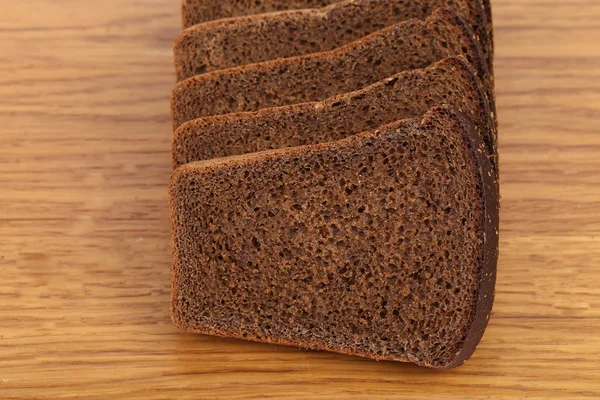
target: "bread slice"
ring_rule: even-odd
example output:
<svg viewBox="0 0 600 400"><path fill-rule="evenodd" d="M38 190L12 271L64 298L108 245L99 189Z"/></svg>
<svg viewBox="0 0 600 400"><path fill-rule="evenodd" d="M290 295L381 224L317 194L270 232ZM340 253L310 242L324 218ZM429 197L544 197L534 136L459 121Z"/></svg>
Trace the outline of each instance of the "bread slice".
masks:
<svg viewBox="0 0 600 400"><path fill-rule="evenodd" d="M197 24L218 19L251 15L287 10L322 7L342 1L340 0L182 0L182 21L184 28Z"/></svg>
<svg viewBox="0 0 600 400"><path fill-rule="evenodd" d="M449 56L463 55L469 60L484 83L489 99L493 102L493 85L477 42L473 37L472 32L451 9L439 9L424 21L410 20L385 29L351 44L332 51L291 58L276 60L194 76L178 83L173 90L171 101L172 112L175 128L187 121L207 116L248 111L312 101L319 101L340 94L357 90L403 71L425 67Z"/></svg>
<svg viewBox="0 0 600 400"><path fill-rule="evenodd" d="M323 7L332 4L341 2L343 0L182 0L182 19L183 27L186 28L198 24L219 19L252 15L288 10ZM490 0L482 0L483 5L486 15L486 22L489 33L492 23L492 16Z"/></svg>
<svg viewBox="0 0 600 400"><path fill-rule="evenodd" d="M434 108L420 120L406 120L336 142L278 150L186 164L175 171L170 184L173 262L172 299L172 321L186 331L339 352L382 360L410 361L427 367L448 368L460 365L471 356L483 333L493 303L498 237L498 190L484 145L468 119L446 108Z"/></svg>
<svg viewBox="0 0 600 400"><path fill-rule="evenodd" d="M475 72L469 63L462 58L447 58L425 69L403 72L358 91L336 96L320 102L305 103L275 108L264 109L256 112L231 114L196 119L183 124L174 132L172 149L174 168L190 162L296 146L328 142L337 140L402 119L420 116L434 105L447 105L461 111L474 122L476 130L483 138L495 170L497 153L496 127L485 91Z"/></svg>
<svg viewBox="0 0 600 400"><path fill-rule="evenodd" d="M321 9L313 9L267 14L234 19L230 19L197 25L184 30L177 39L174 46L175 63L178 81L202 73L281 58L298 56L306 54L333 50L384 28L412 18L424 19L436 9L449 5L470 24L481 43L486 59L489 46L485 21L485 12L480 0L422 0L417 2L402 0L350 0Z"/></svg>

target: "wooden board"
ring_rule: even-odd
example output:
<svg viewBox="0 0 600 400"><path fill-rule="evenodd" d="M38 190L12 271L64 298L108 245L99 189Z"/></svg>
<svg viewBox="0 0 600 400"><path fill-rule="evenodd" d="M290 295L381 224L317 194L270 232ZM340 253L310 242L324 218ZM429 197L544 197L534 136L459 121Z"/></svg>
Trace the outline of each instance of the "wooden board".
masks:
<svg viewBox="0 0 600 400"><path fill-rule="evenodd" d="M69 0L1 1L0 25L0 399L129 398L133 399L212 398L361 399L507 399L600 398L600 22L599 0L493 0L496 30L496 65L502 177L502 227L497 299L489 328L475 356L462 368L442 373L399 363L377 362L325 353L186 334L177 331L169 321L170 252L166 186L170 173L170 137L169 94L174 81L171 44L180 27L178 0L107 0L100 2Z"/></svg>

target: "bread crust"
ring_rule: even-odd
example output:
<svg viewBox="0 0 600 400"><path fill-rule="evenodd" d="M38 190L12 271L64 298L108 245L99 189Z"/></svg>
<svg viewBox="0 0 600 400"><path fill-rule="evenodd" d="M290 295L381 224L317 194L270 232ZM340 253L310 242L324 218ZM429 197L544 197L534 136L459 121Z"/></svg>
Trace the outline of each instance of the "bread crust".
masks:
<svg viewBox="0 0 600 400"><path fill-rule="evenodd" d="M473 131L473 125L464 114L457 112L456 114L460 120L465 130L470 131L468 135L473 153L477 160L480 168L479 175L484 194L484 236L483 245L484 257L480 271L479 286L477 297L477 306L471 320L468 332L460 350L449 364L442 367L444 369L451 369L462 365L471 357L482 338L491 315L495 294L499 241L499 211L500 205L499 182L494 172L488 169L489 161L487 149L480 136Z"/></svg>

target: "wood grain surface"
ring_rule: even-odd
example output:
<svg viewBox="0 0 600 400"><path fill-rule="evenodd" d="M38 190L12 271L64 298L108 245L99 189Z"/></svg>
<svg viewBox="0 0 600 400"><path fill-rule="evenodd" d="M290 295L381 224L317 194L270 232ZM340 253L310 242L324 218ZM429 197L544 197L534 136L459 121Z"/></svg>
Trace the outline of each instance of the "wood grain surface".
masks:
<svg viewBox="0 0 600 400"><path fill-rule="evenodd" d="M600 0L493 0L496 34L496 66L502 178L501 247L496 302L490 325L474 357L460 369L440 373L409 365L180 333L169 321L170 252L166 185L170 175L170 137L169 94L174 81L171 44L180 27L179 0L0 0L0 399L193 399L284 399L511 399L600 398Z"/></svg>

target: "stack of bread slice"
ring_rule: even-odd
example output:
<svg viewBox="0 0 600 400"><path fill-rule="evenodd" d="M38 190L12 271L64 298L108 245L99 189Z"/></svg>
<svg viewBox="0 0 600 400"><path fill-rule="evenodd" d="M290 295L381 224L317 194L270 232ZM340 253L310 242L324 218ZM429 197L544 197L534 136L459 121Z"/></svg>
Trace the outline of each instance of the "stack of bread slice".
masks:
<svg viewBox="0 0 600 400"><path fill-rule="evenodd" d="M493 69L493 33L489 0L183 0L183 29L174 46L177 81L171 99L174 132L172 150L174 171L170 184L170 198L173 258L171 315L175 324L186 331L325 350L383 360L406 361L433 368L451 368L461 365L472 355L484 332L492 308L498 252L499 196L497 133Z"/></svg>

